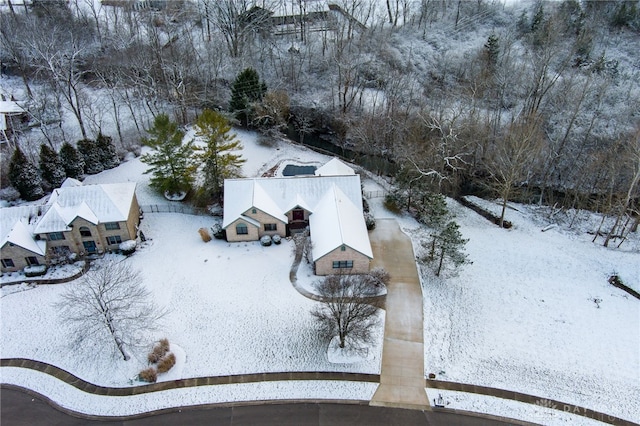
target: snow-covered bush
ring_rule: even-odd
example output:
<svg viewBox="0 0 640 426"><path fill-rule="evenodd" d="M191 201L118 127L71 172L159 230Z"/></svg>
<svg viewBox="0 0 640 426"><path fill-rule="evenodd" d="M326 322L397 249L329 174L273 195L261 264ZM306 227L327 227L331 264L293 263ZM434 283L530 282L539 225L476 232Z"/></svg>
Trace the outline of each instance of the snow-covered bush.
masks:
<svg viewBox="0 0 640 426"><path fill-rule="evenodd" d="M272 244L272 240L271 236L267 235L265 235L259 239L262 246L269 246Z"/></svg>
<svg viewBox="0 0 640 426"><path fill-rule="evenodd" d="M29 266L25 267L23 271L26 277L32 277L41 276L45 274L47 270L47 266L45 265L32 265L34 266Z"/></svg>
<svg viewBox="0 0 640 426"><path fill-rule="evenodd" d="M4 188L0 189L0 200L6 201L9 202L13 202L19 199L20 198L20 194L18 190L11 186L9 186Z"/></svg>
<svg viewBox="0 0 640 426"><path fill-rule="evenodd" d="M119 250L125 255L130 255L134 253L136 249L136 241L134 240L127 240L119 244Z"/></svg>
<svg viewBox="0 0 640 426"><path fill-rule="evenodd" d="M376 225L375 219L373 215L371 213L365 212L364 215L365 222L367 230L371 230L375 229Z"/></svg>
<svg viewBox="0 0 640 426"><path fill-rule="evenodd" d="M278 234L274 235L271 238L273 242L273 243L277 245L281 243L281 239L280 235L276 235Z"/></svg>

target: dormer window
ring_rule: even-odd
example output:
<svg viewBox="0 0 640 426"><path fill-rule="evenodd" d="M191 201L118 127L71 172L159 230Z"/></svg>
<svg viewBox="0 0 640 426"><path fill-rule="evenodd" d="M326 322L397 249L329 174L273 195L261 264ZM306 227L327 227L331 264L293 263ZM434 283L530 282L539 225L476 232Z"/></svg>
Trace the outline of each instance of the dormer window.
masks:
<svg viewBox="0 0 640 426"><path fill-rule="evenodd" d="M80 235L83 237L90 237L92 236L91 232L89 228L84 226L79 228Z"/></svg>
<svg viewBox="0 0 640 426"><path fill-rule="evenodd" d="M346 251L346 248L343 244L340 249L342 251Z"/></svg>
<svg viewBox="0 0 640 426"><path fill-rule="evenodd" d="M252 214L257 214L257 211L254 207L252 210Z"/></svg>

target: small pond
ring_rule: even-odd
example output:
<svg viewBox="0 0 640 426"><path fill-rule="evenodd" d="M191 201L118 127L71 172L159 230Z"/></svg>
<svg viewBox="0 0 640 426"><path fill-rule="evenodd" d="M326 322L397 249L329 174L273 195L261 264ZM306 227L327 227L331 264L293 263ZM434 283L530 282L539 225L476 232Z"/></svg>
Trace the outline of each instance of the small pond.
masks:
<svg viewBox="0 0 640 426"><path fill-rule="evenodd" d="M286 176L310 175L314 175L317 168L316 166L301 166L297 165L287 164L283 170L283 175Z"/></svg>

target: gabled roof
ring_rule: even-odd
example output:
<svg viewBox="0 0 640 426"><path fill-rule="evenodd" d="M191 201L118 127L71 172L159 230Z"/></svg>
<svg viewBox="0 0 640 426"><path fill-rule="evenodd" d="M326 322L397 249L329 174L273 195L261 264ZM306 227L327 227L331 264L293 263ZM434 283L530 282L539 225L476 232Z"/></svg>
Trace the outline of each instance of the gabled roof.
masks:
<svg viewBox="0 0 640 426"><path fill-rule="evenodd" d="M127 220L132 201L135 195L135 183L122 183L120 184L108 184L64 187L54 190L47 205L49 209L35 228L35 233L45 233L67 231L71 222L79 217L95 224L107 222L119 222Z"/></svg>
<svg viewBox="0 0 640 426"><path fill-rule="evenodd" d="M43 206L31 205L33 206L22 206L3 208L0 211L0 248L8 242L12 243L38 254L44 254L43 242L35 242L32 231L38 221L47 209Z"/></svg>
<svg viewBox="0 0 640 426"><path fill-rule="evenodd" d="M253 203L251 207L257 208L273 217L282 221L286 223L288 218L282 213L284 213L281 209L273 200L260 183L256 181L253 186Z"/></svg>
<svg viewBox="0 0 640 426"><path fill-rule="evenodd" d="M350 176L307 176L276 178L226 179L224 185L224 210L223 229L241 216L252 207L258 208L287 223L285 213L298 206L302 207L311 212L315 211L320 200L331 186L335 185L341 188L347 198L362 211L360 179L358 175Z"/></svg>
<svg viewBox="0 0 640 426"><path fill-rule="evenodd" d="M45 254L45 241L35 241L32 233L28 227L21 221L17 221L6 237L2 241L1 248L7 243L10 243L23 248L36 254L44 256Z"/></svg>
<svg viewBox="0 0 640 426"><path fill-rule="evenodd" d="M83 184L82 182L78 180L73 178L67 177L64 181L61 186L61 188L74 187L83 186Z"/></svg>
<svg viewBox="0 0 640 426"><path fill-rule="evenodd" d="M309 219L313 244L312 254L314 262L342 245L348 246L370 258L374 258L369 240L368 233L363 217L362 209L353 204L340 188L333 184L318 204L316 209Z"/></svg>
<svg viewBox="0 0 640 426"><path fill-rule="evenodd" d="M314 212L311 208L307 203L300 195L296 194L296 197L293 203L288 207L286 207L285 213L287 213L292 210L297 208L301 208L310 212Z"/></svg>
<svg viewBox="0 0 640 426"><path fill-rule="evenodd" d="M354 175L355 173L354 169L350 167L338 159L334 157L334 158L322 166L318 168L315 172L315 176L341 176Z"/></svg>

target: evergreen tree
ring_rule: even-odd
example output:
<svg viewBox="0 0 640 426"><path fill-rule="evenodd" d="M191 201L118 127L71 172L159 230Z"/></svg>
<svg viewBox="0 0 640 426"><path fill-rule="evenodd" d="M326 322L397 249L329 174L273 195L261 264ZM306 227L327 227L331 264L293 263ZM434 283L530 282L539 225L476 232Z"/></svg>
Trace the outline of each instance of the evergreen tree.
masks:
<svg viewBox="0 0 640 426"><path fill-rule="evenodd" d="M246 125L248 125L253 102L261 101L267 90L266 83L260 81L259 76L256 70L252 68L245 68L236 78L232 85L230 107L231 111L236 113L236 118Z"/></svg>
<svg viewBox="0 0 640 426"><path fill-rule="evenodd" d="M200 157L203 163L204 179L203 189L209 194L218 195L222 192L224 178L240 177L240 166L246 161L240 154L234 154L233 152L241 150L242 146L236 135L231 133L231 127L225 117L218 113L209 109L205 109L196 122L196 136L201 137L206 143L206 147Z"/></svg>
<svg viewBox="0 0 640 426"><path fill-rule="evenodd" d="M141 156L141 161L151 166L145 173L152 173L151 186L162 193L175 194L189 191L192 187L197 166L193 141L183 143L184 132L179 129L176 123L171 121L166 114L161 114L155 118L153 127L147 131L152 137L143 139L143 143L151 147L154 151Z"/></svg>
<svg viewBox="0 0 640 426"><path fill-rule="evenodd" d="M84 169L85 165L83 156L78 151L78 150L68 143L64 143L60 150L60 158L67 177L77 179L81 179L84 173Z"/></svg>
<svg viewBox="0 0 640 426"><path fill-rule="evenodd" d="M96 144L99 154L100 160L105 170L111 169L117 167L120 163L116 148L111 137L104 135L100 132L96 139Z"/></svg>
<svg viewBox="0 0 640 426"><path fill-rule="evenodd" d="M99 151L95 141L88 139L83 139L77 142L77 148L84 160L85 165L84 168L85 173L90 174L96 174L102 172L104 168L103 164L102 164Z"/></svg>
<svg viewBox="0 0 640 426"><path fill-rule="evenodd" d="M45 144L41 144L39 156L39 165L42 178L53 188L57 188L61 186L67 176L61 159L57 152Z"/></svg>
<svg viewBox="0 0 640 426"><path fill-rule="evenodd" d="M439 193L428 192L423 195L422 202L420 206L420 210L418 220L431 228L438 230L442 229L448 218L450 218L450 214L446 204L445 197Z"/></svg>
<svg viewBox="0 0 640 426"><path fill-rule="evenodd" d="M492 72L498 64L499 50L500 50L499 43L499 38L495 34L491 34L488 39L484 46L487 64L487 66Z"/></svg>
<svg viewBox="0 0 640 426"><path fill-rule="evenodd" d="M431 256L431 260L436 260L438 264L436 271L436 276L440 275L443 266L445 262L450 262L457 267L469 262L467 256L464 252L464 246L468 241L468 239L463 239L459 230L459 226L455 221L449 222L435 238L435 254Z"/></svg>
<svg viewBox="0 0 640 426"><path fill-rule="evenodd" d="M8 177L11 184L20 194L21 198L27 201L31 201L36 200L44 196L44 192L42 188L42 181L37 169L25 156L19 148L16 148L12 156L9 166L9 170Z"/></svg>

